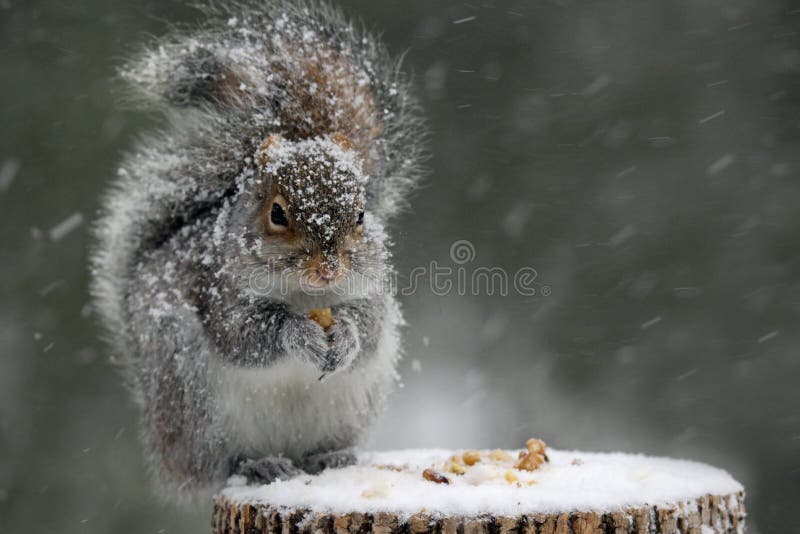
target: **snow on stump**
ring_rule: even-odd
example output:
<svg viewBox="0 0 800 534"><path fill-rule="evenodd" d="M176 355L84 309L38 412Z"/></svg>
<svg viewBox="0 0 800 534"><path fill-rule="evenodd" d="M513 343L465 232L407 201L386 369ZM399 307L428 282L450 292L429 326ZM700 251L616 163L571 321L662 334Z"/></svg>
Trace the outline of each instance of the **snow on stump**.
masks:
<svg viewBox="0 0 800 534"><path fill-rule="evenodd" d="M216 534L294 533L393 533L498 534L513 532L521 534L744 533L744 494L742 486L724 471L695 462L617 453L591 453L549 450L538 453L527 451L478 451L410 450L361 454L357 465L257 487L244 485L242 480L232 479L231 484L216 497L212 526Z"/></svg>

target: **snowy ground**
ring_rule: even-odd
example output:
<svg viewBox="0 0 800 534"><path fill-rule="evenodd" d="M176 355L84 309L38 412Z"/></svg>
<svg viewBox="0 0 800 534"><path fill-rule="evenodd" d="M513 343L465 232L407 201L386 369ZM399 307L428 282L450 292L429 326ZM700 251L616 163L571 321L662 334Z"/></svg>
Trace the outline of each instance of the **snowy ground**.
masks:
<svg viewBox="0 0 800 534"><path fill-rule="evenodd" d="M363 512L392 512L403 515L425 512L436 515L477 515L483 513L512 516L529 513L554 513L572 511L610 511L637 505L663 505L687 500L708 494L725 495L741 491L743 487L725 471L695 462L617 453L589 453L548 449L549 463L534 471L519 471L506 462L491 460L485 450L483 459L460 475L447 471L448 459L457 451L435 450L410 450L363 453L357 466L327 471L317 476L306 475L260 487L243 485L242 479L231 479L231 484L222 494L239 502L257 502L292 508L305 508L332 513ZM448 478L450 484L439 484L423 479L422 471L431 467Z"/></svg>

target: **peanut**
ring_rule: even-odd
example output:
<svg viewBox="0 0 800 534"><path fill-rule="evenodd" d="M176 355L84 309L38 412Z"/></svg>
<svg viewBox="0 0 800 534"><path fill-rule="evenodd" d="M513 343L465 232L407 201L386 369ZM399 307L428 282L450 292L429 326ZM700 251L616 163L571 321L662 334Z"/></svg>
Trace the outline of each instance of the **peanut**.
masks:
<svg viewBox="0 0 800 534"><path fill-rule="evenodd" d="M448 472L453 473L458 475L462 475L467 471L462 464L454 462L449 462L446 469Z"/></svg>
<svg viewBox="0 0 800 534"><path fill-rule="evenodd" d="M481 461L481 454L479 451L471 450L472 451L467 451L463 453L462 457L464 462L467 466L471 466L476 463Z"/></svg>
<svg viewBox="0 0 800 534"><path fill-rule="evenodd" d="M489 458L496 462L510 462L514 459L509 453L503 450L498 449L489 453Z"/></svg>
<svg viewBox="0 0 800 534"><path fill-rule="evenodd" d="M318 323L323 329L328 330L333 323L333 320L330 306L325 308L319 308L310 310L308 314L308 318Z"/></svg>

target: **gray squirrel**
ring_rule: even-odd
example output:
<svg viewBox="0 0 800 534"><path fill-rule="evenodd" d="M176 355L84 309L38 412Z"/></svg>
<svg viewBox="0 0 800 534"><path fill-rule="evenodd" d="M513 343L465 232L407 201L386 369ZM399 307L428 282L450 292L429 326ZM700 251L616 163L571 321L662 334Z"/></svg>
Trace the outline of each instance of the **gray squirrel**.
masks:
<svg viewBox="0 0 800 534"><path fill-rule="evenodd" d="M105 332L142 413L142 437L150 469L164 494L173 495L217 487L232 474L262 483L353 463L353 450L382 409L397 377L402 315L387 282L392 275L387 224L403 207L405 196L421 175L424 132L419 105L410 93L410 82L375 37L351 24L331 5L315 1L240 0L208 4L206 21L193 28L176 30L148 45L120 70L133 104L158 114L163 122L159 131L145 134L124 158L117 176L101 205L92 260L92 292ZM311 320L310 311L329 308L331 324Z"/></svg>

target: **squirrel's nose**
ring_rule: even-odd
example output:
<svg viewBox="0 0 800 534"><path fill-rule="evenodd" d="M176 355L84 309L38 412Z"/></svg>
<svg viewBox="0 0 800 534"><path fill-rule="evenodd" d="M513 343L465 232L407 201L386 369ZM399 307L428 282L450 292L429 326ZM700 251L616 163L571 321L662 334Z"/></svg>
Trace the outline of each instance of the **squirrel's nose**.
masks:
<svg viewBox="0 0 800 534"><path fill-rule="evenodd" d="M319 267L315 269L315 273L318 279L325 282L331 282L334 278L334 274L332 269Z"/></svg>
<svg viewBox="0 0 800 534"><path fill-rule="evenodd" d="M311 286L320 287L328 285L335 281L339 277L339 273L338 269L334 268L320 266L310 269L307 279Z"/></svg>
<svg viewBox="0 0 800 534"><path fill-rule="evenodd" d="M321 287L335 282L342 277L343 262L342 258L327 258L320 254L311 258L306 265L306 279L312 286Z"/></svg>

